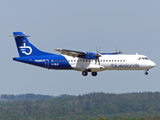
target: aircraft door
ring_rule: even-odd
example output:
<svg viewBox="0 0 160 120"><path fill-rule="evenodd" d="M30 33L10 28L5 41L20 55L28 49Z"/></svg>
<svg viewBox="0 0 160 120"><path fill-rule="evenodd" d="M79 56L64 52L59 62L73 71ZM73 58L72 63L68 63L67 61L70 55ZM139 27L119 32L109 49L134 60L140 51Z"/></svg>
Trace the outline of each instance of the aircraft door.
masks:
<svg viewBox="0 0 160 120"><path fill-rule="evenodd" d="M46 59L45 62L45 67L49 67L49 59Z"/></svg>

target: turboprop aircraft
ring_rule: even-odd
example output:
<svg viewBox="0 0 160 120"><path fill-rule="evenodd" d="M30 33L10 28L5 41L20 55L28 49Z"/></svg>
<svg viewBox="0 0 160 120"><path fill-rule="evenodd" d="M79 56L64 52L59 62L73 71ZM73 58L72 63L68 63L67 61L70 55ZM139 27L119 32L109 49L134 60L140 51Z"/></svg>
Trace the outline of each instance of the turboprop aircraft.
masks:
<svg viewBox="0 0 160 120"><path fill-rule="evenodd" d="M13 32L13 36L15 39L18 51L20 57L17 57L13 58L13 60L41 67L49 69L62 70L74 70L81 71L83 76L87 76L90 71L92 76L96 76L98 72L106 70L143 70L145 71L145 75L148 75L148 70L156 66L157 65L146 57L147 56L136 54L132 55L128 55L120 54L121 52L102 53L96 52L83 52L65 49L54 49L62 54L59 54L59 55L41 51L34 46L29 42L27 38L28 36L21 32Z"/></svg>

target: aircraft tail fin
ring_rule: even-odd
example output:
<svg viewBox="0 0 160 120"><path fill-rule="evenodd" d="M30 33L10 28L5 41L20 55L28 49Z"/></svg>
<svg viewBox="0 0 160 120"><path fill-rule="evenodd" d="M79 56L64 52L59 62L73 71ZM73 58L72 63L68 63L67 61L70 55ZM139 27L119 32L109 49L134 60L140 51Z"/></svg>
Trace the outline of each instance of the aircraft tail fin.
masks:
<svg viewBox="0 0 160 120"><path fill-rule="evenodd" d="M13 36L14 36L18 51L20 57L31 56L46 55L51 55L51 53L49 53L41 51L38 49L28 41L27 37L30 37L21 32L13 32Z"/></svg>

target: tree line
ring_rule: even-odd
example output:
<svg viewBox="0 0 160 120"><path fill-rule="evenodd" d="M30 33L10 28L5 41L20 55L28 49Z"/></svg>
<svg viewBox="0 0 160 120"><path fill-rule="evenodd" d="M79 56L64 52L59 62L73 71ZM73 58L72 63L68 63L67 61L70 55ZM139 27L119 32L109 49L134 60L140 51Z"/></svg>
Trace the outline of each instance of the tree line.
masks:
<svg viewBox="0 0 160 120"><path fill-rule="evenodd" d="M91 93L83 95L74 96L56 97L52 97L48 99L42 99L28 100L30 99L22 100L5 102L1 102L0 105L0 119L4 119L11 120L17 119L30 120L28 119L35 120L58 120L56 119L65 120L119 120L150 120L154 119L155 120L159 120L160 118L160 92L150 92L128 93L122 94L106 93L100 92L98 93Z"/></svg>
<svg viewBox="0 0 160 120"><path fill-rule="evenodd" d="M38 100L47 99L51 99L59 97L67 97L71 95L63 94L59 96L55 96L45 95L38 94L28 93L26 94L22 94L18 95L8 94L10 95L6 94L1 94L0 97L0 102L3 102L16 101L31 100Z"/></svg>

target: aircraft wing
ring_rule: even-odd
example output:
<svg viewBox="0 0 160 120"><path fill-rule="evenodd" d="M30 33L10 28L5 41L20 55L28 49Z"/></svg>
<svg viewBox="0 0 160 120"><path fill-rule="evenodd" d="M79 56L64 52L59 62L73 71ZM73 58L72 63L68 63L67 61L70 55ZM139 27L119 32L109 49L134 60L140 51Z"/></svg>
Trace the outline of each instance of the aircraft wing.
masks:
<svg viewBox="0 0 160 120"><path fill-rule="evenodd" d="M87 53L78 51L63 49L58 49L60 48L54 50L62 53L61 54L70 56L74 57L87 55L85 54Z"/></svg>
<svg viewBox="0 0 160 120"><path fill-rule="evenodd" d="M102 56L100 55L114 55L122 53L123 52L118 51L109 53L102 53L88 52L84 52L71 50L65 49L61 49L57 48L59 49L55 49L56 51L61 52L61 54L70 56L75 57L77 57L87 59L98 59L98 58Z"/></svg>

